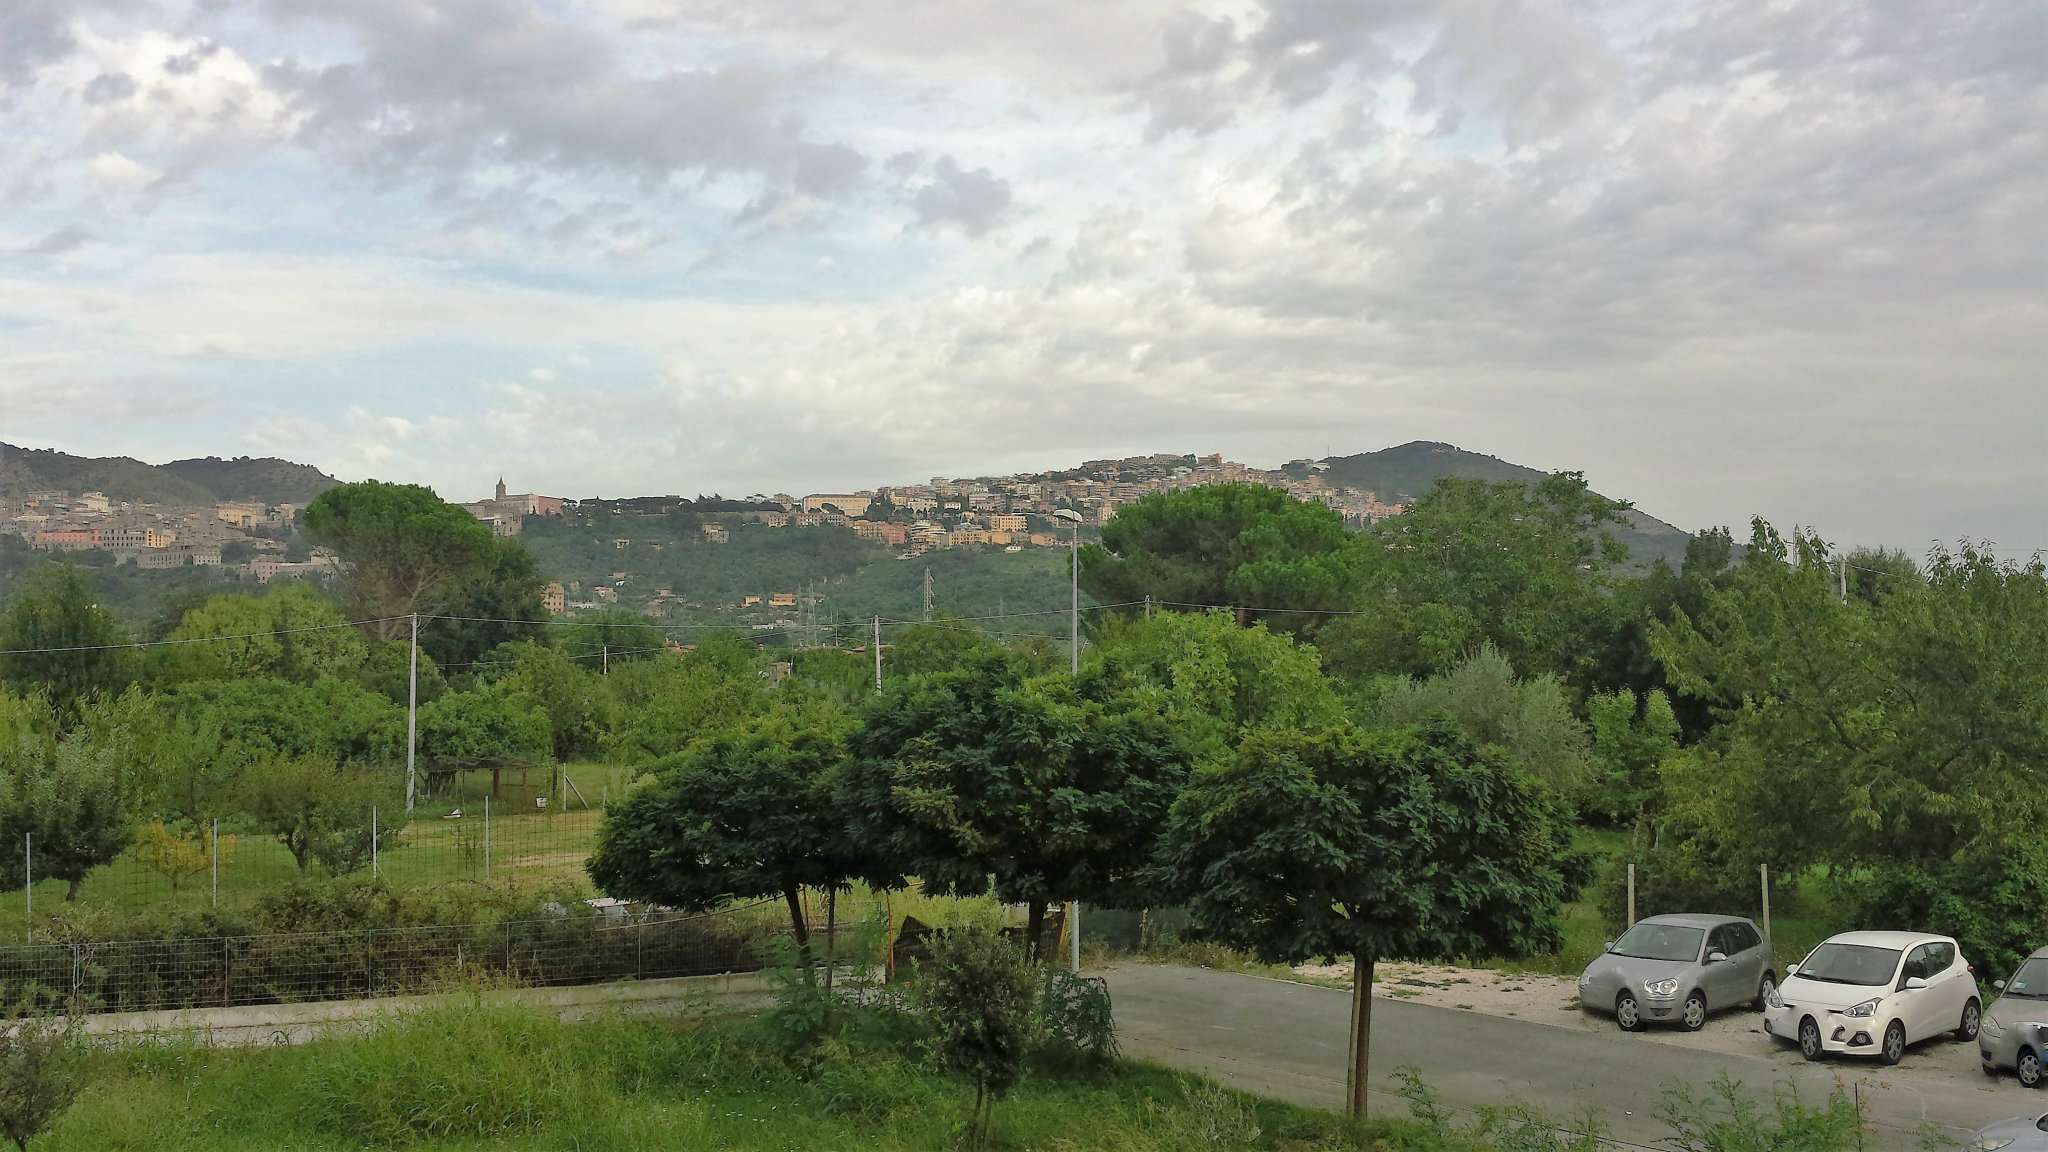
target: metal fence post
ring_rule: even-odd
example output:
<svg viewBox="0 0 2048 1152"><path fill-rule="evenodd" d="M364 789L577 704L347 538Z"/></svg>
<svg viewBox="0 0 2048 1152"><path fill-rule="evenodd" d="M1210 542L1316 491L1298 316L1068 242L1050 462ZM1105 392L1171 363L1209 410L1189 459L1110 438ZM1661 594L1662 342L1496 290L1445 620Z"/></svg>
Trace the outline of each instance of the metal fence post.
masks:
<svg viewBox="0 0 2048 1152"><path fill-rule="evenodd" d="M211 869L212 905L216 910L218 906L219 856L218 850L219 840L218 819L211 821Z"/></svg>
<svg viewBox="0 0 2048 1152"><path fill-rule="evenodd" d="M27 942L33 944L33 886L32 863L32 833L24 833L25 905L25 929Z"/></svg>
<svg viewBox="0 0 2048 1152"><path fill-rule="evenodd" d="M221 1004L223 1008L227 1007L232 1003L231 983L231 941L229 937L222 936L222 999Z"/></svg>
<svg viewBox="0 0 2048 1152"><path fill-rule="evenodd" d="M373 881L377 878L379 874L378 833L378 815L376 806L373 804L371 811L372 855L372 869Z"/></svg>
<svg viewBox="0 0 2048 1152"><path fill-rule="evenodd" d="M484 880L489 881L491 872L491 807L490 796L486 795L484 803L483 858Z"/></svg>

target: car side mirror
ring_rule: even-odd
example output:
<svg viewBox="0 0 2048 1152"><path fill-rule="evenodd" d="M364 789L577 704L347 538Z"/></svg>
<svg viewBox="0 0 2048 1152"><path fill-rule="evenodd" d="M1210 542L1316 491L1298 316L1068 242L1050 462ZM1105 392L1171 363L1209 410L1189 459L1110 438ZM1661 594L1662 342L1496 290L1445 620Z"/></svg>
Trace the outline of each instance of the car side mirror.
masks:
<svg viewBox="0 0 2048 1152"><path fill-rule="evenodd" d="M1787 965L1785 972L1787 977L1790 977L1798 974L1800 968L1799 964L1795 963Z"/></svg>
<svg viewBox="0 0 2048 1152"><path fill-rule="evenodd" d="M1611 953L1614 949L1615 945L1615 940L1606 940L1603 945L1603 952Z"/></svg>
<svg viewBox="0 0 2048 1152"><path fill-rule="evenodd" d="M1928 982L1922 977L1914 976L1916 977L1910 977L1904 982L1903 990L1916 990L1928 987Z"/></svg>
<svg viewBox="0 0 2048 1152"><path fill-rule="evenodd" d="M1706 962L1711 965L1725 962L1728 958L1724 952L1716 951L1709 954L1706 959Z"/></svg>
<svg viewBox="0 0 2048 1152"><path fill-rule="evenodd" d="M2007 983L2004 979L1995 979L1993 983L1994 990L2001 992L2005 990Z"/></svg>

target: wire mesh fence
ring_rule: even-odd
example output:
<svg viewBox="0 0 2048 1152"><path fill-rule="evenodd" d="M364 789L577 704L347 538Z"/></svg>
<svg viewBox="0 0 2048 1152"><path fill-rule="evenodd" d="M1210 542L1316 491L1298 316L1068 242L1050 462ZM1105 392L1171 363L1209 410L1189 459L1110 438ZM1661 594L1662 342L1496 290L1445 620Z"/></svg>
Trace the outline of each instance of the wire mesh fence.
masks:
<svg viewBox="0 0 2048 1152"><path fill-rule="evenodd" d="M260 898L302 880L347 876L375 879L396 890L456 885L592 894L585 870L608 800L625 792L627 770L605 765L539 765L424 773L413 812L403 810L403 769L380 771L373 787L337 787L336 794L295 796L293 805L227 802L201 819L145 820L135 828L129 845L115 858L71 876L75 864L28 837L2 848L24 864L25 883L0 893L0 942L34 943L50 931L50 920L84 908L136 914L245 910Z"/></svg>
<svg viewBox="0 0 2048 1152"><path fill-rule="evenodd" d="M781 933L778 908L760 904L690 917L611 904L576 904L539 920L206 938L0 945L0 1001L31 1010L104 1012L239 1006L402 995L484 983L555 986L752 971L765 966Z"/></svg>

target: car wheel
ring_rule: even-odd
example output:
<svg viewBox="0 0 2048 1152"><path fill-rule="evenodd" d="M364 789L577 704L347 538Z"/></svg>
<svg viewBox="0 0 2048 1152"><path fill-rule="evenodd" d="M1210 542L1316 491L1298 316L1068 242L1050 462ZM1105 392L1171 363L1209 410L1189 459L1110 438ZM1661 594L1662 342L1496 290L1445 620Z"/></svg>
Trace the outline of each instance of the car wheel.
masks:
<svg viewBox="0 0 2048 1152"><path fill-rule="evenodd" d="M2015 1063L2016 1076L2020 1084L2029 1088L2038 1088L2042 1080L2042 1068L2039 1056L2031 1048L2023 1047L2019 1050Z"/></svg>
<svg viewBox="0 0 2048 1152"><path fill-rule="evenodd" d="M1814 1062L1821 1061L1825 1057L1819 1026L1811 1016L1803 1018L1799 1026L1798 1035L1799 1046L1805 1059Z"/></svg>
<svg viewBox="0 0 2048 1152"><path fill-rule="evenodd" d="M1625 1032L1640 1031L1642 1024L1639 1005L1633 995L1624 991L1618 996L1615 1006L1615 1016L1618 1027Z"/></svg>
<svg viewBox="0 0 2048 1152"><path fill-rule="evenodd" d="M1756 1006L1759 1011L1768 1010L1771 997L1778 987L1773 973L1766 971L1761 979L1756 999Z"/></svg>
<svg viewBox="0 0 2048 1152"><path fill-rule="evenodd" d="M1905 1033L1902 1023L1895 1020L1887 1028L1884 1034L1880 1057L1885 1065L1896 1065L1902 1060L1905 1049Z"/></svg>
<svg viewBox="0 0 2048 1152"><path fill-rule="evenodd" d="M1980 1003L1974 998L1966 1003L1955 1037L1958 1041L1969 1042L1977 1039L1981 1017Z"/></svg>
<svg viewBox="0 0 2048 1152"><path fill-rule="evenodd" d="M1706 1001L1702 992L1695 990L1687 998L1682 1011L1682 1022L1687 1030L1696 1032L1702 1029L1707 1020L1708 1014Z"/></svg>

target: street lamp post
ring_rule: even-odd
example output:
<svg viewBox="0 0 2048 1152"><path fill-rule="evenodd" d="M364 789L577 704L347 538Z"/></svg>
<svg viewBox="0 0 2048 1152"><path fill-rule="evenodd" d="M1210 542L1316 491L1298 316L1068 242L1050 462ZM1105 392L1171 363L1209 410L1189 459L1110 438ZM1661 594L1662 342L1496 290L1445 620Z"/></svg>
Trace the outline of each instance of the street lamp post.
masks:
<svg viewBox="0 0 2048 1152"><path fill-rule="evenodd" d="M1066 521L1071 525L1070 563L1070 674L1078 677L1078 540L1082 517L1072 509L1062 508L1053 513L1054 518ZM1080 902L1076 900L1068 902L1066 919L1068 931L1070 969L1077 974L1080 970Z"/></svg>

